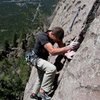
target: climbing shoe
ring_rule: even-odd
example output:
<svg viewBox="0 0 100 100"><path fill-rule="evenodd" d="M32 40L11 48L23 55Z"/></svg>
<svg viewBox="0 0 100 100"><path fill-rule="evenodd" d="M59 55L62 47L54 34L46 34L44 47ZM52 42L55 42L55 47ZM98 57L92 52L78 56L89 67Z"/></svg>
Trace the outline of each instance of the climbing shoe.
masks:
<svg viewBox="0 0 100 100"><path fill-rule="evenodd" d="M36 95L37 96L33 96L33 94L31 94L30 97L31 99L36 100L43 100L41 98Z"/></svg>
<svg viewBox="0 0 100 100"><path fill-rule="evenodd" d="M48 94L44 92L45 93L38 93L38 97L39 97L43 100L51 100L51 98L52 97L48 96Z"/></svg>

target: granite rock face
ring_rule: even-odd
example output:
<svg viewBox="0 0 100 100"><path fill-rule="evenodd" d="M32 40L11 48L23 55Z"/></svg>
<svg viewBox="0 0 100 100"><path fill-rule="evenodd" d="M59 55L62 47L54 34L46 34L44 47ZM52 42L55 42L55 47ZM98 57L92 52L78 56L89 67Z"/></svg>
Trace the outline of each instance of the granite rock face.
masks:
<svg viewBox="0 0 100 100"><path fill-rule="evenodd" d="M66 43L72 39L76 36L80 36L81 38L80 37L81 44L76 54L70 62L65 62L63 69L60 71L60 75L58 79L59 84L52 98L52 100L100 100L100 0L62 0L61 2L60 0L59 6L57 10L57 12L50 27L50 29L53 27L58 26L62 27L64 29L65 33L64 42L66 42ZM31 100L29 96L31 92L32 87L34 84L36 76L35 69L36 68L33 68L28 82L24 93L24 100ZM55 62L55 58L57 57L50 57L50 62L53 63Z"/></svg>
<svg viewBox="0 0 100 100"><path fill-rule="evenodd" d="M100 15L98 18L97 16L90 26L88 32L87 30L86 35L83 42L82 42L81 46L77 52L77 53L74 57L72 61L68 64L67 68L65 69L63 73L62 78L60 81L60 83L56 91L52 100L100 100L100 27Z"/></svg>

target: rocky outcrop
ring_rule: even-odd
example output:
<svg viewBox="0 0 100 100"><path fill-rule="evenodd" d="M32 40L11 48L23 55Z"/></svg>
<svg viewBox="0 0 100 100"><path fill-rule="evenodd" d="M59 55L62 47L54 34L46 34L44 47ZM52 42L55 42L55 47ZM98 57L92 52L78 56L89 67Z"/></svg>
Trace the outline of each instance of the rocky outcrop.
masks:
<svg viewBox="0 0 100 100"><path fill-rule="evenodd" d="M92 24L90 26L87 32L84 40L81 45L81 46L77 52L77 53L74 57L72 61L68 64L67 68L65 69L63 73L62 78L60 81L60 83L56 91L52 100L85 100L100 100L100 67L100 28L99 30L100 24L100 16L98 17L96 17Z"/></svg>
<svg viewBox="0 0 100 100"><path fill-rule="evenodd" d="M58 80L59 83L57 88L52 98L52 100L100 100L100 9L99 4L100 6L100 0L64 0L60 2L60 6L58 9L58 11L50 27L50 29L53 27L58 26L63 27L63 28L65 32L64 42L67 42L74 38L75 36L79 36L81 37L80 39L81 43L80 47L77 51L76 55L73 58L69 63L65 63L64 67L60 73ZM36 76L35 69L33 68L31 73L29 81L27 84L25 91L24 100L31 100L29 96L31 91L31 89L34 84ZM55 59L55 57L51 57L51 62L54 63Z"/></svg>

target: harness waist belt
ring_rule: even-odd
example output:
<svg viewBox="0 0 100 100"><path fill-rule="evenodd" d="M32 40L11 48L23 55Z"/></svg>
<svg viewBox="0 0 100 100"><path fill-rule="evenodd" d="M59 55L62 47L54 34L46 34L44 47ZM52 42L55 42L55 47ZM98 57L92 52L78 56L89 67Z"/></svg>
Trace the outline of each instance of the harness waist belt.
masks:
<svg viewBox="0 0 100 100"><path fill-rule="evenodd" d="M31 62L39 57L34 53L36 52L32 51L31 53L27 53L26 56L26 60L27 62Z"/></svg>

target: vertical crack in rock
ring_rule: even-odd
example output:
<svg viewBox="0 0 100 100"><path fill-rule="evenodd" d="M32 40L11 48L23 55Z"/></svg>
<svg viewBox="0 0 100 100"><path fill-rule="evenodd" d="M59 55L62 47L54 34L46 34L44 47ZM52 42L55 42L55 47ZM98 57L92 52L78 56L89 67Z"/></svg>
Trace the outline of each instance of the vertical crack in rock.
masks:
<svg viewBox="0 0 100 100"><path fill-rule="evenodd" d="M77 12L74 18L70 27L70 33L72 30L72 28L74 24L75 20L79 14L81 9L81 7L79 7Z"/></svg>
<svg viewBox="0 0 100 100"><path fill-rule="evenodd" d="M84 24L85 24L85 27L82 31L79 36L80 37L79 42L81 43L83 40L88 29L93 20L95 19L97 11L100 5L100 0L96 0L93 6L93 7L90 12L87 18L87 19Z"/></svg>
<svg viewBox="0 0 100 100"><path fill-rule="evenodd" d="M100 5L100 1L96 0L89 14L88 15L86 20L84 24L85 27L84 28L79 35L78 40L81 44L84 39L86 34L86 33L94 19L96 18L96 14L98 9ZM81 83L77 81L77 84L80 84L76 86L76 90L79 86L79 88L83 88L94 91L100 91L100 86L98 85L95 86L94 84L94 86L90 85L86 85L86 86L81 84ZM80 12L81 8L79 8L76 14L70 27L70 31L71 31L73 26L74 26L74 23L76 18ZM67 70L67 74L73 78L73 80L77 80L77 79L72 72L71 72ZM64 76L62 75L63 78L61 78L60 82L59 83L61 82L62 83L61 81L64 81L62 79L64 79ZM54 96L52 100L55 100L53 99L57 97L55 97ZM84 5L82 9L86 6ZM62 87L58 88L61 89L62 89ZM58 92L56 96L59 94L59 93ZM59 90L56 91L60 92ZM61 95L63 93L60 93L60 94ZM61 84L58 85L62 86L61 85Z"/></svg>
<svg viewBox="0 0 100 100"><path fill-rule="evenodd" d="M86 33L91 23L92 23L96 16L97 11L100 5L100 1L96 0L87 18L85 22L86 25L84 26L86 26L81 32L79 35L78 40L78 42L82 43L83 39L84 41L85 35ZM69 74L70 75L74 77L75 79L75 77L72 73L67 70ZM79 9L80 9L80 8L79 7ZM67 64L67 66L68 66L68 65Z"/></svg>

